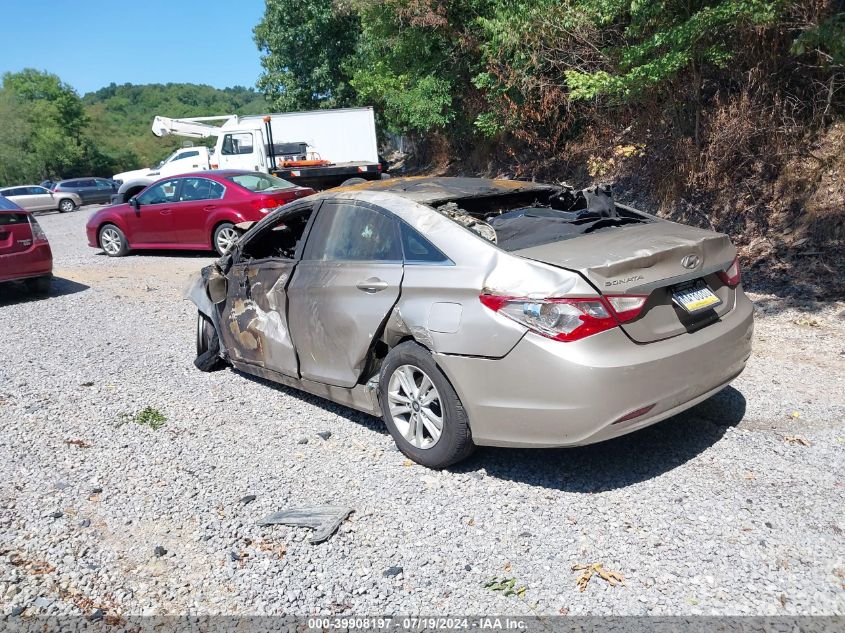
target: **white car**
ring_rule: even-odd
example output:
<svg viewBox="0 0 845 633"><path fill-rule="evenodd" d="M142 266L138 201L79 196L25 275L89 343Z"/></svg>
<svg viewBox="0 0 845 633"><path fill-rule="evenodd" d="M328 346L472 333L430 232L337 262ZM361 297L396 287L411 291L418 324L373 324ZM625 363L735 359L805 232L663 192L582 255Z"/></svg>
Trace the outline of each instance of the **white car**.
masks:
<svg viewBox="0 0 845 633"><path fill-rule="evenodd" d="M76 193L65 191L55 192L38 185L26 185L0 189L0 196L8 198L27 211L34 211L57 210L61 213L69 212L82 205L82 200Z"/></svg>

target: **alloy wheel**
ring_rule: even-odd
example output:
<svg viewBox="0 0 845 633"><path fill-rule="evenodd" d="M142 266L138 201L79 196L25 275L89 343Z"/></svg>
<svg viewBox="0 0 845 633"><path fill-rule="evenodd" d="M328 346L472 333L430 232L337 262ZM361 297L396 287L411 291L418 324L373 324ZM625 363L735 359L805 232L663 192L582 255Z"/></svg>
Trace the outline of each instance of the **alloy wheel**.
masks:
<svg viewBox="0 0 845 633"><path fill-rule="evenodd" d="M402 365L395 369L388 382L388 409L393 422L400 434L414 447L420 449L429 449L436 445L440 439L443 431L443 407L439 392L430 378L424 371L413 365Z"/></svg>
<svg viewBox="0 0 845 633"><path fill-rule="evenodd" d="M218 230L216 243L218 251L225 255L227 253L233 248L239 237L238 232L233 228L228 227Z"/></svg>
<svg viewBox="0 0 845 633"><path fill-rule="evenodd" d="M121 251L122 244L122 240L120 235L115 228L106 228L101 233L101 245L104 251L110 255L114 255Z"/></svg>
<svg viewBox="0 0 845 633"><path fill-rule="evenodd" d="M75 205L72 201L68 200L63 200L60 204L60 208L62 212L69 212L73 210Z"/></svg>

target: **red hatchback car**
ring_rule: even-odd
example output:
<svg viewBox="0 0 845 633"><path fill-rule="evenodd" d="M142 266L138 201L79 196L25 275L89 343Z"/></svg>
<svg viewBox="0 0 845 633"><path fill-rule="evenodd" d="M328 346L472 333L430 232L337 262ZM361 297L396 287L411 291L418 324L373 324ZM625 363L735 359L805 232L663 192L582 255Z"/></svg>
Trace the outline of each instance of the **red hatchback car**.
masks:
<svg viewBox="0 0 845 633"><path fill-rule="evenodd" d="M101 248L108 256L124 256L132 249L164 249L215 250L223 256L234 244L241 234L234 226L242 222L259 221L271 209L314 193L313 189L298 186L272 175L251 171L222 170L191 173L164 179L154 183L126 203L100 209L91 216L86 226L89 246Z"/></svg>
<svg viewBox="0 0 845 633"><path fill-rule="evenodd" d="M32 215L7 198L0 196L0 286L2 282L22 280L29 286L32 291L44 294L48 293L51 287L53 262L51 249L44 231Z"/></svg>

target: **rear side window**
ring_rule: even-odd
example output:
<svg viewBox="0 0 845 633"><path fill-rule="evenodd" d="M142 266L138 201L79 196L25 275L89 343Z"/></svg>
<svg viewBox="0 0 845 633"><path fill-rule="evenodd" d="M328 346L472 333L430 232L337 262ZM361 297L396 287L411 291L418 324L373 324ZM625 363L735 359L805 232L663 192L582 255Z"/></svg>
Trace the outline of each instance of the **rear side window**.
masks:
<svg viewBox="0 0 845 633"><path fill-rule="evenodd" d="M413 228L403 222L400 222L402 243L404 255L404 259L406 263L434 264L447 264L452 262L446 256L429 241Z"/></svg>
<svg viewBox="0 0 845 633"><path fill-rule="evenodd" d="M180 201L195 201L202 200L221 199L225 192L225 187L219 183L205 178L185 178L180 196Z"/></svg>
<svg viewBox="0 0 845 633"><path fill-rule="evenodd" d="M96 185L93 179L88 179L84 180L81 180L77 182L76 187L85 187L83 188L91 187L95 187Z"/></svg>
<svg viewBox="0 0 845 633"><path fill-rule="evenodd" d="M326 202L322 206L313 228L307 244L304 259L328 261L370 261L401 262L403 257L397 221L390 216L374 209L344 202Z"/></svg>
<svg viewBox="0 0 845 633"><path fill-rule="evenodd" d="M0 213L0 226L29 223L27 214L21 213ZM2 202L0 202L0 209L3 209Z"/></svg>

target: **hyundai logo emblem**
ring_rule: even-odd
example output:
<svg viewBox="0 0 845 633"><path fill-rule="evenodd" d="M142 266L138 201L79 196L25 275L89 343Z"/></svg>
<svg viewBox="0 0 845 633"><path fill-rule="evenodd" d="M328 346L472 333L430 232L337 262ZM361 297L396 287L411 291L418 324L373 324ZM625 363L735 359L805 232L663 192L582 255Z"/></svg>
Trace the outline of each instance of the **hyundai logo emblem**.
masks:
<svg viewBox="0 0 845 633"><path fill-rule="evenodd" d="M681 263L684 268L690 269L694 269L698 267L700 263L700 258L696 255L692 254L686 256L682 258Z"/></svg>

